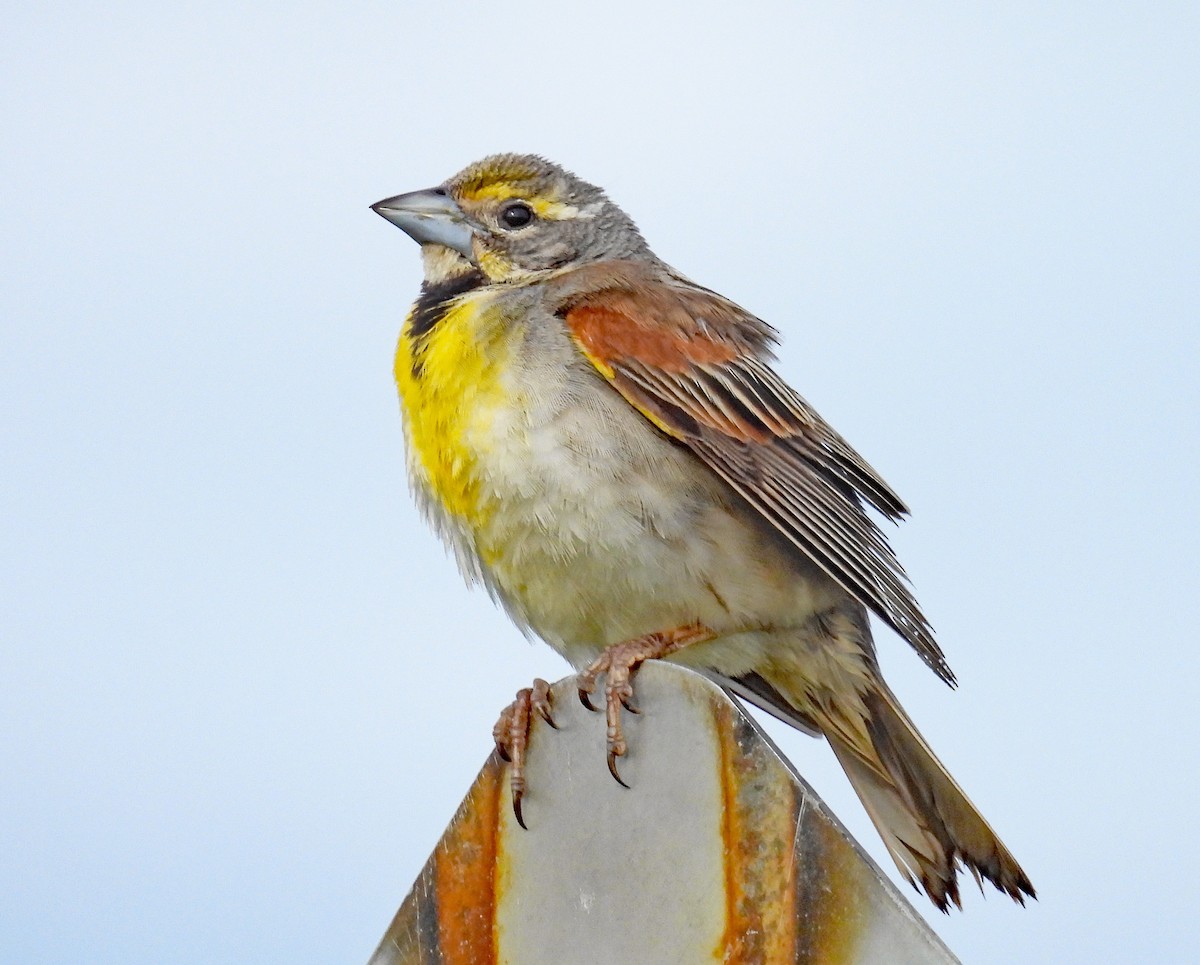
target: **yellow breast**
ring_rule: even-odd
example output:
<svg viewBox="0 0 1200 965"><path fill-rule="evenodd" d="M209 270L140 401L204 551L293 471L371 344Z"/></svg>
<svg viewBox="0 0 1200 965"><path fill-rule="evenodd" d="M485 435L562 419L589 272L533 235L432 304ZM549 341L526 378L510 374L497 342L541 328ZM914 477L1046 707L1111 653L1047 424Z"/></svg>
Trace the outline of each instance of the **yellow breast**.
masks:
<svg viewBox="0 0 1200 965"><path fill-rule="evenodd" d="M487 296L469 296L455 301L433 326L414 336L411 316L401 335L395 361L395 375L404 411L409 448L410 468L439 508L475 528L484 524L491 513L482 485L480 460L486 458L489 438L496 414L507 405L502 379L511 357L510 339L499 312L489 307Z"/></svg>

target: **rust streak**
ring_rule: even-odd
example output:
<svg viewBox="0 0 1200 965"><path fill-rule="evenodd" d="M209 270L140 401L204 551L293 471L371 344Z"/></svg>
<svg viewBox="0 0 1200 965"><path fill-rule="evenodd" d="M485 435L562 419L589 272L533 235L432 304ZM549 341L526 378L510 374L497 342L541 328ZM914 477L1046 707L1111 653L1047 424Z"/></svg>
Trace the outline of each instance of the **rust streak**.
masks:
<svg viewBox="0 0 1200 965"><path fill-rule="evenodd" d="M738 810L733 759L738 752L733 736L733 716L728 706L722 705L717 709L717 730L720 755L720 779L722 799L722 828L724 864L725 927L717 957L721 961L730 965L741 961L740 946L744 925L739 912L740 898L740 870L736 844L740 831L737 825Z"/></svg>
<svg viewBox="0 0 1200 965"><path fill-rule="evenodd" d="M459 810L436 854L435 868L440 951L444 965L489 965L496 962L495 933L495 880L498 813L502 772L497 761L491 760L484 768L474 791Z"/></svg>
<svg viewBox="0 0 1200 965"><path fill-rule="evenodd" d="M798 801L792 785L760 744L752 726L728 708L723 708L718 723L721 754L726 897L726 925L719 956L723 962L759 965L791 963L797 960L796 873L794 866Z"/></svg>
<svg viewBox="0 0 1200 965"><path fill-rule="evenodd" d="M865 878L874 873L862 863L851 843L823 812L819 806L803 808L798 821L798 856L804 855L800 886L794 898L800 939L794 961L800 965L847 965L859 961L858 948L863 935L874 915L869 900Z"/></svg>

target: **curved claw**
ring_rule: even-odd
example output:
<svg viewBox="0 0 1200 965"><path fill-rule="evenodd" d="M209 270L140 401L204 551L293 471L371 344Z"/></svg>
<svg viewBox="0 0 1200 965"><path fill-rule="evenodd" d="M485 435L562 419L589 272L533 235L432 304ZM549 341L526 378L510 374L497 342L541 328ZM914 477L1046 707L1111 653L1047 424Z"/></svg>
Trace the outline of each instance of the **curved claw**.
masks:
<svg viewBox="0 0 1200 965"><path fill-rule="evenodd" d="M617 768L616 761L618 756L615 751L610 750L607 757L608 769L615 780L623 787L630 790L630 786L621 778Z"/></svg>
<svg viewBox="0 0 1200 965"><path fill-rule="evenodd" d="M620 699L622 707L628 712L639 716L642 712L633 704L630 698L623 696Z"/></svg>
<svg viewBox="0 0 1200 965"><path fill-rule="evenodd" d="M590 697L590 693L580 687L578 694L580 701L584 707L590 711L595 712L598 710L591 702Z"/></svg>
<svg viewBox="0 0 1200 965"><path fill-rule="evenodd" d="M551 687L545 680L537 678L531 687L524 688L517 692L515 700L502 712L493 729L497 759L508 764L513 813L521 829L528 829L523 813L523 800L526 789L525 770L531 725L536 717L540 716L554 729L559 729L551 714Z"/></svg>
<svg viewBox="0 0 1200 965"><path fill-rule="evenodd" d="M514 790L512 796L512 805L515 818L522 829L529 830L523 817L522 808L523 791Z"/></svg>
<svg viewBox="0 0 1200 965"><path fill-rule="evenodd" d="M550 684L542 678L536 678L530 690L530 708L553 729L558 730L558 726L551 713L552 697Z"/></svg>

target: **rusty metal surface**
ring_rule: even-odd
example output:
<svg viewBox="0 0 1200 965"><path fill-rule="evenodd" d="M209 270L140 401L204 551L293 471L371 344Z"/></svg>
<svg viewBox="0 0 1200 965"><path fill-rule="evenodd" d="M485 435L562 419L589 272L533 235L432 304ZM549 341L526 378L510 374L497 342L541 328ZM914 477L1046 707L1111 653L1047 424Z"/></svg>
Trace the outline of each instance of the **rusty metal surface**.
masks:
<svg viewBox="0 0 1200 965"><path fill-rule="evenodd" d="M490 757L370 960L371 965L569 965L604 961L614 963L944 963L957 961L742 710L703 677L670 665L651 663L638 674L639 715L625 718L631 753L620 763L630 791L614 783L605 766L603 719L584 710L575 698L572 677L554 685L557 733L538 721L531 738L525 813L529 831L519 828L508 805L507 768Z"/></svg>

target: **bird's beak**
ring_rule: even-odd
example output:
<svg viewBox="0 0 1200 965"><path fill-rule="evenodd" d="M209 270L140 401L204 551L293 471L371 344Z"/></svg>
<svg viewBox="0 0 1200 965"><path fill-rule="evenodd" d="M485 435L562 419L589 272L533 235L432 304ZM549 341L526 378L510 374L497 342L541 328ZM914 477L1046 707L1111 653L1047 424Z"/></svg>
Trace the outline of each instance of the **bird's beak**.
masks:
<svg viewBox="0 0 1200 965"><path fill-rule="evenodd" d="M472 232L461 209L442 187L403 194L383 200L371 205L371 209L401 229L420 244L438 244L457 251L469 260L473 260Z"/></svg>

